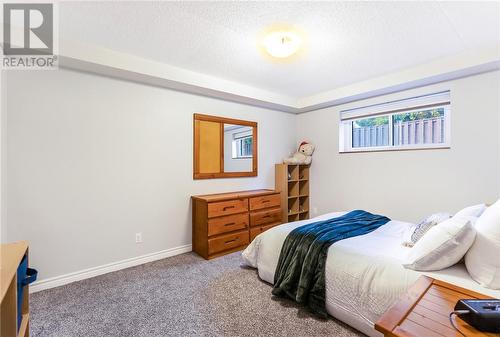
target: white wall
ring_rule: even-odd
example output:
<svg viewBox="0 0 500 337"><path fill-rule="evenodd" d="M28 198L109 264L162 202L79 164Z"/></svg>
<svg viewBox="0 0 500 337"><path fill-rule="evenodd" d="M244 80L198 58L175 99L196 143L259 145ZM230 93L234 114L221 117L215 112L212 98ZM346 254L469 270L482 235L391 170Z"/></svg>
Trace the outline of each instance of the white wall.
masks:
<svg viewBox="0 0 500 337"><path fill-rule="evenodd" d="M74 71L9 71L4 79L2 91L2 133L2 242L29 239L32 264L39 269L41 279L52 277L191 243L190 195L259 188L274 187L274 165L296 148L297 140L308 139L317 145L311 172L311 205L323 213L334 210L360 208L383 213L391 217L416 221L434 211L446 210L453 211L472 203L483 201L492 202L500 195L500 72L494 72L303 114L298 116ZM338 154L338 114L340 110L450 88L452 97L452 149L436 150L343 154ZM192 116L196 112L252 120L259 122L259 177L192 181ZM143 232L144 244L134 244L135 232Z"/></svg>
<svg viewBox="0 0 500 337"><path fill-rule="evenodd" d="M4 241L29 240L32 265L39 269L41 280L51 277L192 243L190 195L274 187L274 165L295 146L295 119L293 115L99 76L66 70L54 71L20 71L7 73L5 90L6 106L3 112L6 124L2 126L6 133L3 144L5 212ZM258 121L259 143L259 175L255 178L204 180L192 181L192 116L194 112ZM144 243L135 244L135 232L142 232Z"/></svg>
<svg viewBox="0 0 500 337"><path fill-rule="evenodd" d="M317 145L311 170L311 206L317 208L319 214L331 211L358 208L379 212L394 218L416 221L436 211L455 211L470 204L482 202L492 202L500 197L500 108L500 71L484 74L361 101L302 114L297 117L298 138L311 141ZM365 153L338 154L338 134L339 112L344 109L358 107L421 94L446 90L451 89L452 148L443 150L398 151Z"/></svg>

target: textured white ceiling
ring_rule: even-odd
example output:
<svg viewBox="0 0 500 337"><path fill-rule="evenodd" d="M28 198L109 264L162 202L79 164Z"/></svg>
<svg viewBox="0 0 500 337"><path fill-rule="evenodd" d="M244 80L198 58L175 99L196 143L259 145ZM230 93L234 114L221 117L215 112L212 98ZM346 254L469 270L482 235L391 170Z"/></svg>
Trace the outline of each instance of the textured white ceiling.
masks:
<svg viewBox="0 0 500 337"><path fill-rule="evenodd" d="M80 41L155 60L186 69L242 83L293 97L307 96L396 71L471 49L490 47L500 44L500 2L268 2L61 2L59 9L59 38ZM259 34L267 27L278 23L295 26L307 34L307 46L303 53L292 62L276 63L263 56L256 46Z"/></svg>

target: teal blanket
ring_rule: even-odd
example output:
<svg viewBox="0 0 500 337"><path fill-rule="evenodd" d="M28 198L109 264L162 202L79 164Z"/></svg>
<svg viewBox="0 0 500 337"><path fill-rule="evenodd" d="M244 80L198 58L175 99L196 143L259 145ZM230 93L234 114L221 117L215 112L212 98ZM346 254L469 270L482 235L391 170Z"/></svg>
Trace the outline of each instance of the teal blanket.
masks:
<svg viewBox="0 0 500 337"><path fill-rule="evenodd" d="M325 302L326 297L325 290L325 270L328 248L337 241L369 233L375 230L391 220L387 217L373 214L360 210L356 210L339 217L305 225L297 228L289 233L282 247L274 278L273 296L288 297L306 306L314 313L321 317L327 318Z"/></svg>

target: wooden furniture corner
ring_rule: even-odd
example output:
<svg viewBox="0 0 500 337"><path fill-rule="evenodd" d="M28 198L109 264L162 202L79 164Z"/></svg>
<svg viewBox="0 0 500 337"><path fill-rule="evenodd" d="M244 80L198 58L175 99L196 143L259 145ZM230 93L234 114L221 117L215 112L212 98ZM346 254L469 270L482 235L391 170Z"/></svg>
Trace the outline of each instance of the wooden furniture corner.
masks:
<svg viewBox="0 0 500 337"><path fill-rule="evenodd" d="M29 337L29 285L24 287L22 302L22 321L18 330L17 305L17 270L23 258L28 255L28 243L24 241L13 243L0 245L0 336L3 337Z"/></svg>
<svg viewBox="0 0 500 337"><path fill-rule="evenodd" d="M451 325L449 318L449 314L454 311L454 306L459 299L488 299L488 296L445 282L441 281L425 276L421 276L414 285L410 287L406 293L376 322L375 329L384 334L385 337L459 337L463 336ZM477 330L458 317L454 317L457 328L468 337L498 337L499 334L481 332Z"/></svg>

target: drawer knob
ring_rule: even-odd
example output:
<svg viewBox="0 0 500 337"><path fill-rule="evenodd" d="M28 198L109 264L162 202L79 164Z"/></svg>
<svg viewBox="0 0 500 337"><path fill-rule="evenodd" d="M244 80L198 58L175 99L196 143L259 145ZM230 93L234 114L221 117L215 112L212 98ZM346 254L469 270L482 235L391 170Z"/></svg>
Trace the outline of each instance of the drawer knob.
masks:
<svg viewBox="0 0 500 337"><path fill-rule="evenodd" d="M267 203L271 201L267 199L266 199L261 201L263 202L261 203Z"/></svg>
<svg viewBox="0 0 500 337"><path fill-rule="evenodd" d="M227 241L225 241L225 244L228 244L233 242L238 241L239 238L237 238Z"/></svg>
<svg viewBox="0 0 500 337"><path fill-rule="evenodd" d="M225 211L229 209L235 208L234 204L233 206L227 206L223 208L223 211Z"/></svg>
<svg viewBox="0 0 500 337"><path fill-rule="evenodd" d="M264 216L262 217L264 218L269 218L272 216L268 214Z"/></svg>
<svg viewBox="0 0 500 337"><path fill-rule="evenodd" d="M231 222L231 223L224 224L224 226L231 226L235 225L235 222Z"/></svg>

